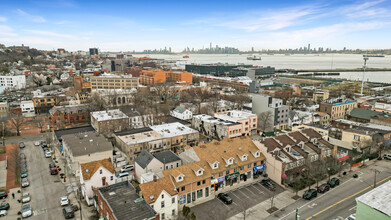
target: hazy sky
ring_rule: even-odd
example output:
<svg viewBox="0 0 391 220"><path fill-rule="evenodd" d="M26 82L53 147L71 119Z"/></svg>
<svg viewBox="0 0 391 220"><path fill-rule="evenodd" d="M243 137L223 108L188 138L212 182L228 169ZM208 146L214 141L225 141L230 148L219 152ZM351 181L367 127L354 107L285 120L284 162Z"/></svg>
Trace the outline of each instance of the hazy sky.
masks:
<svg viewBox="0 0 391 220"><path fill-rule="evenodd" d="M311 47L328 47L341 49L345 46L349 48L391 48L391 2L384 0L362 1L345 1L341 0L313 1L287 0L283 1L243 0L206 1L202 0L162 1L149 0L107 1L38 0L34 1L0 0L0 43L8 45L18 45L23 44L42 49L64 48L68 50L86 50L90 47L98 47L103 51L120 51L139 50L170 47L175 51L181 51L187 46L196 48L209 47L210 41L215 45L236 47L243 50L248 50L252 47L260 49L297 48L311 43Z"/></svg>

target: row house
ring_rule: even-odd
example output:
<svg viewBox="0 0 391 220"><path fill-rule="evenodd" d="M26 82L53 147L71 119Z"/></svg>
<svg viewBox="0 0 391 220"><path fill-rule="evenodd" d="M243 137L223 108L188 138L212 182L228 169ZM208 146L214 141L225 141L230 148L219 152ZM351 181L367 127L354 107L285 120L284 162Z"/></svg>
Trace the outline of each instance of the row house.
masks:
<svg viewBox="0 0 391 220"><path fill-rule="evenodd" d="M178 156L182 157L186 156L186 165L163 171L164 177L169 176L172 180L178 193L179 204L180 208L184 205L191 206L215 197L219 193L230 189L234 186L238 186L253 181L262 175L266 168L265 157L248 136L231 139L227 138L222 141L213 141L210 143L193 147L188 147L185 151Z"/></svg>
<svg viewBox="0 0 391 220"><path fill-rule="evenodd" d="M267 173L270 178L279 184L290 183L297 175L306 170L306 164L312 163L326 157L336 157L337 151L337 146L331 144L327 141L323 139L321 134L310 128L306 128L299 131L295 131L285 134L270 138L266 138L260 141L255 141L255 143L262 152L264 152L267 159L268 172Z"/></svg>
<svg viewBox="0 0 391 220"><path fill-rule="evenodd" d="M199 132L193 129L183 125L179 122L171 123L130 130L119 132L114 133L115 142L119 149L127 156L130 163L134 163L135 158L139 155L142 150L147 151L151 153L159 152L165 150L171 150L176 153L182 152L185 146L188 145L194 146L198 145L199 139Z"/></svg>

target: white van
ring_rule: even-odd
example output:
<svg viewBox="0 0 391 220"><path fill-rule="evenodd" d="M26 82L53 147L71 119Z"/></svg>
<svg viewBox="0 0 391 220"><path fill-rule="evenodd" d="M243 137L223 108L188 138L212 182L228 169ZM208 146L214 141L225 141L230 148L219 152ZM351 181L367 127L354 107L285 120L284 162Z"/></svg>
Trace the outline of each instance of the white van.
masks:
<svg viewBox="0 0 391 220"><path fill-rule="evenodd" d="M384 154L384 159L386 159L391 160L391 154Z"/></svg>

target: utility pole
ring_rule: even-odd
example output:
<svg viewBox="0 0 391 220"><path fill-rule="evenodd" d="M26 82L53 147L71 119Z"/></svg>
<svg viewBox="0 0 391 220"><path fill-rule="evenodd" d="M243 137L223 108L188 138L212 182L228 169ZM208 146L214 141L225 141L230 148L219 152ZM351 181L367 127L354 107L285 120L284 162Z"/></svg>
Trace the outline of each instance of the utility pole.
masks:
<svg viewBox="0 0 391 220"><path fill-rule="evenodd" d="M361 91L361 96L363 96L363 90L364 82L364 78L366 67L366 63L369 58L366 56L364 56L363 61L364 59L363 74L362 80Z"/></svg>
<svg viewBox="0 0 391 220"><path fill-rule="evenodd" d="M374 173L374 189L376 186L376 174L381 172L375 169L373 169Z"/></svg>
<svg viewBox="0 0 391 220"><path fill-rule="evenodd" d="M3 146L5 146L5 140L4 135L5 137L5 131L4 122L2 122L3 131L2 134L2 138Z"/></svg>

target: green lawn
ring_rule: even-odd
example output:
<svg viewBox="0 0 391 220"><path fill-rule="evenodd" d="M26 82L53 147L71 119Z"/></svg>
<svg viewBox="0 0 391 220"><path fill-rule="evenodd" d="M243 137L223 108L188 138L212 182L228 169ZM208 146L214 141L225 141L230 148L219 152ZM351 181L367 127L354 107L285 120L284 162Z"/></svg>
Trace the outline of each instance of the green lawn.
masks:
<svg viewBox="0 0 391 220"><path fill-rule="evenodd" d="M0 150L0 154L2 154L6 153L6 148L5 147L1 147Z"/></svg>

